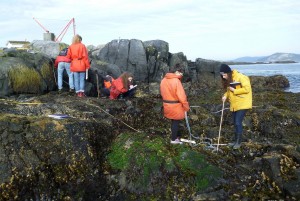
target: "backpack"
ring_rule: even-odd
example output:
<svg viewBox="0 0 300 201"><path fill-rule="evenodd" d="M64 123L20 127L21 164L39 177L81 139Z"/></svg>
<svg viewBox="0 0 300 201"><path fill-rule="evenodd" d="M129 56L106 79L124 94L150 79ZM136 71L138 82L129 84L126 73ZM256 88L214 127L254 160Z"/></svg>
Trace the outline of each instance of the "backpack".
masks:
<svg viewBox="0 0 300 201"><path fill-rule="evenodd" d="M61 50L59 54L59 56L66 56L68 51L68 48L65 48Z"/></svg>

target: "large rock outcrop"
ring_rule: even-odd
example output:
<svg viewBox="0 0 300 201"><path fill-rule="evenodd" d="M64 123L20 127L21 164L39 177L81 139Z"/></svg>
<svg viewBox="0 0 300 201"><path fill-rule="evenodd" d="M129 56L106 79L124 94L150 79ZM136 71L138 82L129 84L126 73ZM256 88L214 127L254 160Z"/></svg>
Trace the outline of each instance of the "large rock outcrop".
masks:
<svg viewBox="0 0 300 201"><path fill-rule="evenodd" d="M41 94L48 91L54 90L56 86L56 76L53 67L53 61L48 57L43 54L32 54L25 52L20 52L17 51L8 53L5 57L0 57L0 96L7 96L18 93Z"/></svg>

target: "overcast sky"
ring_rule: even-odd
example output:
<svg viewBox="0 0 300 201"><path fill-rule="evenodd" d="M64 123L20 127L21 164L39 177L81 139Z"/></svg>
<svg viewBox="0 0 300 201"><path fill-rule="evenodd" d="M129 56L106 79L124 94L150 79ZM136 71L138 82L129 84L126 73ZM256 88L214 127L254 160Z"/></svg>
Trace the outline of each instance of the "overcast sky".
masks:
<svg viewBox="0 0 300 201"><path fill-rule="evenodd" d="M277 52L292 53L300 54L300 0L79 0L48 0L44 1L30 0L8 0L0 2L0 47L5 47L8 40L26 40L30 42L34 40L42 40L44 31L33 18L37 19L46 29L58 36L70 20L74 17L76 26L75 31L82 36L84 45L96 45L105 44L115 39L138 39L142 41L160 39L169 43L169 49L171 53L183 52L190 61L199 58L219 60L228 60L246 56L267 56ZM73 27L71 26L61 41L70 44L73 33Z"/></svg>

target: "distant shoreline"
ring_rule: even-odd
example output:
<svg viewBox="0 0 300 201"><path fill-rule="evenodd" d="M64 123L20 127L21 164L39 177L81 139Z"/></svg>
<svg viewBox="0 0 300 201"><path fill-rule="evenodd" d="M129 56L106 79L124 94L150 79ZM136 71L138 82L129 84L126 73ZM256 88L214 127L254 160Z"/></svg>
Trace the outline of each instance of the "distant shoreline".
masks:
<svg viewBox="0 0 300 201"><path fill-rule="evenodd" d="M245 65L260 64L288 64L293 63L297 63L299 62L291 61L283 61L267 62L234 62L228 61L230 62L226 62L226 64L231 65Z"/></svg>

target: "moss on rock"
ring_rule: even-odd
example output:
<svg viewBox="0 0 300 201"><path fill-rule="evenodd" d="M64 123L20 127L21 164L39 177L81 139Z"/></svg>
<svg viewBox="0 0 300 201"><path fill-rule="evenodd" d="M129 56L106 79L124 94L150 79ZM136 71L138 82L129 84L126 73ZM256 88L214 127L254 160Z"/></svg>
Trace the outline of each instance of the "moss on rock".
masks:
<svg viewBox="0 0 300 201"><path fill-rule="evenodd" d="M222 176L221 170L210 164L203 155L195 151L191 147L184 145L180 146L176 145L171 145L163 138L159 136L148 136L144 133L123 133L117 137L111 148L111 152L108 155L108 161L113 171L120 171L120 175L124 175L117 182L123 189L125 188L128 193L134 193L146 195L151 195L160 194L166 197L172 197L172 195L177 193L182 195L184 197L190 197L192 192L205 190L207 188L215 184L215 181ZM185 187L189 185L189 189Z"/></svg>

